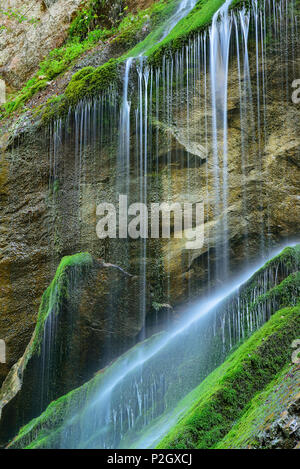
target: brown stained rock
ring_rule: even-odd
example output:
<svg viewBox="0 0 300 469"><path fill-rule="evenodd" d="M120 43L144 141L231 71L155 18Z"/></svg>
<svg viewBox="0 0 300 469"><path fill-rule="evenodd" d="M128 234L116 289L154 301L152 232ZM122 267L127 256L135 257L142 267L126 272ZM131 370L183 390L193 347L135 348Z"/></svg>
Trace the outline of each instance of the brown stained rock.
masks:
<svg viewBox="0 0 300 469"><path fill-rule="evenodd" d="M118 145L118 135L108 144L94 150L89 145L85 153L85 166L79 193L74 181L78 177L74 137L63 143L57 156L56 176L59 184L57 193L53 197L49 175L53 170L50 165L48 129L36 130L29 124L30 132L1 152L0 191L1 202L0 207L0 271L1 275L0 300L0 338L8 341L8 365L0 365L0 380L4 378L9 368L22 356L34 327L41 295L52 278L62 256L86 250L94 255L121 266L134 275L138 272L141 261L140 245L131 239L124 257L124 240L110 242L98 239L96 233L96 205L103 201L115 201L116 171L115 161ZM268 60L265 70L274 72L268 90L269 115L266 131L267 138L259 171L256 144L250 145L245 176L241 164L239 99L236 72L230 70L229 94L230 98L228 167L228 237L230 253L230 275L234 275L247 262L256 261L258 255L262 222L265 236L274 247L299 235L299 187L300 183L298 109L278 93L281 85L276 77L283 75L284 62ZM212 288L218 286L214 271L217 260L217 249L221 241L217 234L221 219L214 216L213 206L215 194L213 158L210 146L204 164L198 142L204 142L205 114L200 96L199 104L195 99L190 115L189 136L187 140L186 110L184 105L175 116L177 127L168 128L164 122L158 154L159 173L158 182L149 174L148 199L176 202L205 200L204 247L188 253L184 248L184 239L148 240L146 262L148 279L156 292L153 300L163 303L184 303L187 298L199 296L205 292L209 275ZM187 151L185 144L194 154L195 167L187 168ZM138 194L140 181L132 175L131 188L133 194ZM246 215L243 209L243 184L247 187L246 194ZM248 248L244 249L246 233L248 237ZM212 266L209 274L207 267L209 259ZM250 70L255 82L256 70ZM171 162L166 158L171 151ZM160 292L167 292L166 298Z"/></svg>

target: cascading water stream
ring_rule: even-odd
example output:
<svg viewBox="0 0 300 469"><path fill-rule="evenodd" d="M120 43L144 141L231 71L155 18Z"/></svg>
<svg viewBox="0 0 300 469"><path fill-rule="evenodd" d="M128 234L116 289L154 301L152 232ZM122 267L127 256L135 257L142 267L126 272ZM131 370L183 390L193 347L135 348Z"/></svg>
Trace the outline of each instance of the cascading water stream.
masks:
<svg viewBox="0 0 300 469"><path fill-rule="evenodd" d="M227 113L229 51L231 37L232 17L227 13L232 0L226 0L223 6L217 11L213 17L212 24L210 31L210 71L211 83L213 151L215 174L216 199L215 204L215 216L222 219L220 232L223 240L223 244L218 246L217 257L223 261L219 265L223 267L221 271L216 274L221 278L226 278L228 274L228 236L227 232L228 226L227 216L228 204L228 130ZM219 200L220 196L220 160L223 165L222 178L222 201Z"/></svg>
<svg viewBox="0 0 300 469"><path fill-rule="evenodd" d="M148 66L144 66L144 55L147 49L144 49L137 59L136 68L138 76L138 84L139 106L135 111L137 136L138 140L137 145L139 152L137 163L139 170L140 189L139 192L139 201L147 205L148 163L148 136L149 132L148 125L148 116L149 84L150 70ZM130 196L130 116L129 85L130 72L134 57L129 57L126 62L123 84L123 98L120 113L120 139L119 152L118 179L122 182L116 186L118 192ZM185 17L194 7L197 0L181 0L175 12L165 23L161 37L157 41L158 43L164 40L181 19ZM146 239L141 242L140 253L140 266L139 273L141 280L141 289L140 293L141 303L141 315L142 323L145 324L146 308L146 268L147 246ZM151 97L152 95L152 70L151 72ZM152 98L150 102L152 105Z"/></svg>
<svg viewBox="0 0 300 469"><path fill-rule="evenodd" d="M149 68L145 57L129 58L125 66L123 101L120 109L113 88L98 98L81 102L74 112L70 111L67 124L58 121L53 128L51 184L58 180L67 195L70 186L78 201L80 219L81 215L80 199L93 197L100 202L98 179L93 193L94 176L102 173L106 155L112 153L117 132L120 136L116 159L119 166L115 187L135 200L147 202L153 184L158 201L180 198L196 201L203 197L205 205L205 245L207 256L199 256L210 288L214 280L222 283L230 272L230 242L239 236L245 240L239 248L245 260L259 244L266 252L260 251L260 259L266 256L268 244L265 238L273 228L268 225L268 234L263 231L265 223L261 200L266 192L264 203L268 206L268 166L261 157L272 123L272 106L266 90L270 88L268 68L275 59L280 60L285 91L292 66L286 58L286 50L292 50L295 64L299 42L297 34L298 20L289 4L283 0L279 2L265 2L263 12L254 4L237 12L228 12L228 0L215 15L210 30L197 34L181 49L165 56L159 68ZM280 265L261 277L250 298L239 291L217 307L214 301L201 307L204 316L200 318L195 314L191 323L187 322L183 328L154 338L131 351L116 364L80 414L75 409L62 434L60 447L103 447L146 446L154 444L155 438L146 438L149 427L223 360L230 349L267 320L276 305L268 302L250 306L269 286L278 284ZM184 264L186 255L175 249L175 261L172 257L172 246L151 244L152 240L141 239L137 249L131 251L130 242L126 246L126 256L119 255L123 248L114 249L119 240L108 240L104 254L95 248L96 253L115 263L122 263L123 268L130 268L130 252L138 253L136 272L141 278L141 316L145 319L146 256L162 262L155 264L156 282L162 277L159 287L168 292L162 301L167 303L171 294L172 263ZM192 256L175 288L182 290L187 277L189 292L204 294L196 275L195 285L190 285L189 271L198 267ZM61 158L66 142L74 147L74 179L70 182L65 175L72 174L69 160ZM135 73L137 68L137 106L130 106L130 75ZM92 175L84 171L91 152L95 171ZM241 195L233 208L230 186ZM241 233L237 233L235 226L237 218L248 221L240 224ZM231 173L234 163L236 176L231 186ZM232 154L234 144L238 148L234 162ZM251 219L252 204L259 207ZM193 365L190 373L185 365L190 360ZM64 195L63 203L69 207L69 199ZM228 101L235 112L228 114ZM229 130L228 119L233 119ZM87 229L88 222L81 229Z"/></svg>
<svg viewBox="0 0 300 469"><path fill-rule="evenodd" d="M131 104L128 98L129 77L131 65L134 58L129 58L126 62L124 80L123 99L121 108L120 113L120 125L119 148L119 164L117 170L119 183L117 187L117 192L129 195L130 166L130 112Z"/></svg>

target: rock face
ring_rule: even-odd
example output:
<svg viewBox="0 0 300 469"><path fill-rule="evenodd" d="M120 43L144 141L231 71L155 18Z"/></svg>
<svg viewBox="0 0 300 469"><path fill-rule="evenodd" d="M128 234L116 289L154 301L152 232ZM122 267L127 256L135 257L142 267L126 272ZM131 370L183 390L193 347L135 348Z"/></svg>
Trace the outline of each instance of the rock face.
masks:
<svg viewBox="0 0 300 469"><path fill-rule="evenodd" d="M11 370L0 393L0 440L2 444L15 434L17 429L33 417L38 415L53 400L85 382L98 370L105 366L113 359L136 343L137 337L143 328L145 321L140 312L141 308L138 293L140 286L139 279L128 274L119 267L96 260L87 254L78 254L63 259L50 286L43 295L36 328L29 344L23 356ZM146 301L149 309L149 294Z"/></svg>
<svg viewBox="0 0 300 469"><path fill-rule="evenodd" d="M14 17L11 18L1 15L5 28L0 31L0 74L5 80L8 86L16 89L20 89L24 83L36 70L38 65L45 56L52 50L61 46L66 39L69 26L74 14L81 3L81 0L54 0L50 1L36 0L13 0L15 1L8 0L5 5L6 11L10 8L24 15L28 20L20 22Z"/></svg>
<svg viewBox="0 0 300 469"><path fill-rule="evenodd" d="M294 449L299 448L300 436L300 391L295 396L294 394L300 387L300 378L299 367L296 369L292 368L284 379L288 379L295 376L295 382L294 386L290 385L290 392L289 401L291 401L286 410L285 410L274 420L272 424L268 424L267 429L259 432L257 435L257 439L259 447L269 449ZM280 392L280 389L276 388L276 393ZM280 385L284 386L285 382Z"/></svg>
<svg viewBox="0 0 300 469"><path fill-rule="evenodd" d="M98 220L96 209L100 202L116 202L116 193L123 191L125 178L121 170L119 130L119 103L115 95L110 95L101 128L99 113L93 121L93 102L81 103L69 120L59 119L49 127L40 129L32 126L30 120L20 123L30 130L1 151L0 195L1 199L0 264L1 279L0 302L0 338L7 342L7 366L1 365L0 381L4 379L9 369L23 354L34 328L41 297L63 256L86 250L97 258L119 265L131 274L141 274L154 288L154 302L174 305L185 302L230 279L243 265L247 266L288 240L296 238L299 233L299 187L300 183L298 109L291 101L288 93L282 91L282 76L286 86L292 83L299 66L298 48L289 56L281 52L292 49L294 32L288 31L286 48L271 38L267 45L267 53L257 70L255 61L250 63L248 75L241 72L240 83L235 53L231 58L229 66L228 101L228 193L227 202L219 213L215 210L216 200L224 188L216 183L211 124L212 116L210 89L209 73L196 75L194 66L189 70L190 88L187 93L184 70L180 91L165 98L172 84L165 79L164 89L161 81L157 118L154 104L148 133L147 174L147 201L195 202L203 200L205 207L204 244L202 248L188 252L185 248L185 239L149 239L146 246L135 240L101 240L97 238L96 227ZM135 110L138 105L136 73L132 65L129 89L132 107L130 144L132 159L130 170L130 202L139 202L141 183L137 150ZM249 95L240 95L239 84L249 83L251 77L251 100L247 101L247 113L243 106ZM226 275L222 276L218 270L226 250L230 260ZM248 54L255 58L256 50L252 31ZM267 83L267 92L257 86L257 72L260 84ZM57 0L52 6L66 11ZM224 247L224 231L228 243ZM241 129L241 111L244 115ZM224 223L225 215L227 219L226 231Z"/></svg>

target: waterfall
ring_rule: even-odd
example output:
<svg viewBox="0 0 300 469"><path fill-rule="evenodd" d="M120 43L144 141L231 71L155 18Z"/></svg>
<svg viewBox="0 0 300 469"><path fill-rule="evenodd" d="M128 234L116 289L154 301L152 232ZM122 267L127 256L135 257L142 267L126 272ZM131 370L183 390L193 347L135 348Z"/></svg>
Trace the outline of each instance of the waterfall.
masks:
<svg viewBox="0 0 300 469"><path fill-rule="evenodd" d="M178 419L185 408L178 407L178 403L226 358L231 349L263 325L282 304L289 287L281 295L276 287L291 274L299 270L299 263L290 249L291 258L284 261L281 256L276 257L256 273L245 284L233 286L231 291L220 292L218 296L212 296L195 304L176 327L171 328L168 332L158 334L138 345L122 356L103 373L102 378L98 379L86 389L82 388L80 400L69 406L64 421L48 440L47 446L63 448L106 448L153 447ZM292 297L296 302L300 294L299 285L295 285Z"/></svg>
<svg viewBox="0 0 300 469"><path fill-rule="evenodd" d="M162 35L158 42L159 42L163 41L177 24L183 18L193 9L197 2L197 0L181 0L179 4L178 8L168 21L165 27Z"/></svg>
<svg viewBox="0 0 300 469"><path fill-rule="evenodd" d="M187 44L175 52L166 54L158 68L149 67L145 56L127 58L124 71L123 97L120 105L115 89L111 89L97 98L83 101L70 111L66 120L59 119L50 129L50 182L53 219L49 231L53 233L54 250L59 249L60 226L57 220L65 213L70 213L69 232L75 233L79 249L84 241L88 225L83 223L85 201L92 198L98 203L105 198L115 203L121 190L130 195L131 201L172 201L176 200L195 201L203 200L205 208L205 244L201 278L208 278L207 291L231 276L230 243L236 237L235 220L241 219L243 259L247 262L259 244L261 259L267 254L277 236L270 225L269 182L268 166L263 157L272 120L272 102L267 91L270 87L268 70L274 58L282 63L282 80L285 96L291 74L296 75L295 65L288 60L287 50L296 58L299 41L296 33L298 20L293 2L264 2L262 11L256 2L236 12L228 9L228 0L215 15L210 28L190 38ZM160 290L166 292L159 300L170 303L174 244L152 240L136 240L135 244L110 240L100 247L94 234L90 234L93 248L96 254L144 276L148 274L146 263L133 266L130 260L131 246L151 259L158 264L152 270L160 273ZM198 295L199 283L184 275L178 288L194 296ZM195 267L193 252L181 252L176 263L182 264L184 273ZM116 193L111 195L99 186L102 172L104 181L109 177L111 186L115 180ZM234 207L230 187L240 194L241 207ZM231 176L233 165L240 178L233 181ZM108 176L109 168L116 166L118 172ZM241 128L230 140L228 133ZM257 205L257 214L252 213L252 205ZM115 143L115 135L119 135L117 150ZM249 56L249 46L255 52ZM233 122L228 130L228 119ZM231 111L236 108L239 114Z"/></svg>
<svg viewBox="0 0 300 469"><path fill-rule="evenodd" d="M229 51L232 22L232 16L229 17L228 10L232 0L226 0L223 6L213 15L212 25L210 29L210 66L212 109L213 161L214 161L215 181L216 194L215 209L215 216L218 217L222 216L222 221L221 236L224 242L217 251L217 257L222 260L222 271L218 272L218 276L225 278L228 274L228 236L227 232L228 226L227 220L228 198L228 128L227 115L228 81ZM219 157L220 147L221 147L223 170L222 187L223 194L221 207L220 205L219 196L220 187L219 178L220 166ZM220 130L222 135L221 140L219 137Z"/></svg>
<svg viewBox="0 0 300 469"><path fill-rule="evenodd" d="M273 60L280 62L282 90L285 101L282 105L289 105L290 76L300 70L295 69L299 39L297 34L299 19L295 13L295 2L265 0L261 6L255 1L237 11L230 10L228 0L215 15L210 28L195 35L180 49L165 54L159 66L150 66L145 56L129 58L125 65L122 100L120 104L114 87L98 97L84 100L71 110L65 122L60 119L50 128L50 201L54 213L49 230L53 232L53 250L58 249L62 228L57 221L65 213L70 214L67 236L76 236L75 247L82 248L89 233L94 253L140 276L141 316L146 317L145 295L146 283L154 278L155 287L154 298L167 303L179 292L184 291L187 301L222 284L233 274L230 259L231 244L238 235L243 240L240 247L241 259L247 261L255 251L261 260L267 256L272 245L270 237L277 241L277 232L270 224L268 163L263 158L273 120L270 68ZM276 306L276 299L259 298L289 274L277 263L259 276L251 292L241 288L226 299L204 303L186 324L168 333L153 337L124 356L113 366L80 413L75 409L61 432L61 447L92 447L111 448L155 444L155 439L149 428L222 362L232 348L263 324ZM91 200L115 202L121 189L134 201L205 201L205 246L199 255L174 249L173 241L141 239L131 241L110 239L100 244L87 220L86 211ZM182 1L176 22L193 7L195 2ZM173 287L174 265L183 267ZM230 188L239 194L240 207L236 208ZM236 232L236 219L241 219L241 233ZM233 181L232 172L234 163L237 176ZM191 280L190 271L195 271L195 280ZM107 189L106 180L115 192ZM148 268L147 258L154 260ZM51 331L49 340L56 340ZM293 65L289 59L289 51L293 58ZM234 146L238 149L234 158ZM252 206L258 207L252 214Z"/></svg>

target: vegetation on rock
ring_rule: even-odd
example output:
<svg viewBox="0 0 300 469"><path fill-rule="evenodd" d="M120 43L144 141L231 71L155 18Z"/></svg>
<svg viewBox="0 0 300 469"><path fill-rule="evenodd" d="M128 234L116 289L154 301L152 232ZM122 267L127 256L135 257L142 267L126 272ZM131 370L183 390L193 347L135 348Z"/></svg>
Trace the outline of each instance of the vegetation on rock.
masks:
<svg viewBox="0 0 300 469"><path fill-rule="evenodd" d="M109 41L117 44L119 48L131 48L138 40L136 36L142 29L146 23L153 28L162 22L170 12L170 8L174 10L174 0L160 0L145 10L140 10L135 14L130 13L124 2L120 2L120 13L113 17L110 17L111 8L108 8L107 3L100 0L91 0L80 11L71 24L69 34L69 38L65 45L50 52L49 56L42 61L38 70L35 74L16 95L12 95L5 104L0 107L0 118L6 117L26 104L27 101L38 92L46 88L52 80L74 65L76 60L84 53L92 49L100 44L104 41ZM94 94L100 92L103 88L93 87ZM95 74L100 74L98 69ZM117 77L111 77L114 81Z"/></svg>
<svg viewBox="0 0 300 469"><path fill-rule="evenodd" d="M300 306L280 310L258 331L242 345L192 393L192 405L186 414L170 433L159 443L158 448L171 448L175 449L184 448L213 448L220 442L231 429L233 424L246 412L247 406L256 393L263 390L286 365L289 361L291 356L291 342L300 335Z"/></svg>
<svg viewBox="0 0 300 469"><path fill-rule="evenodd" d="M247 448L256 449L269 449L273 448L288 449L292 449L296 446L299 436L300 372L299 365L295 365L287 364L278 374L270 384L266 386L262 392L257 393L247 406L243 416L237 421L226 435L216 446L217 449L243 449Z"/></svg>
<svg viewBox="0 0 300 469"><path fill-rule="evenodd" d="M114 62L123 62L127 57L136 56L142 53L146 55L150 64L159 65L164 54L169 51L178 49L187 41L189 37L207 26L216 10L221 6L224 0L199 0L194 8L187 17L180 21L167 37L163 41L159 42L164 22L176 8L179 0L160 0L147 9L139 11L135 14L130 13L125 5L121 1L120 12L116 19L109 18L107 8L101 0L91 0L88 6L81 10L70 26L69 39L65 45L50 52L49 57L42 62L38 71L26 84L20 92L10 98L7 103L0 108L0 118L6 117L26 104L28 100L38 92L46 88L52 80L72 66L81 55L99 44L99 41L110 41L111 44L115 44L124 51ZM85 96L83 91L87 90L87 97L100 93L119 78L116 73L110 75L110 81L101 78L99 83L99 75L107 76L107 72L111 65L111 61L95 70L96 77L90 77L93 85L80 84L81 92L73 91L73 77L64 95L51 98L42 112L44 123L53 117L66 113L69 108ZM145 40L139 41L138 34L145 26L149 33ZM242 0L234 0L232 6L236 6ZM95 86L95 80L100 85ZM55 105L59 102L59 106Z"/></svg>

